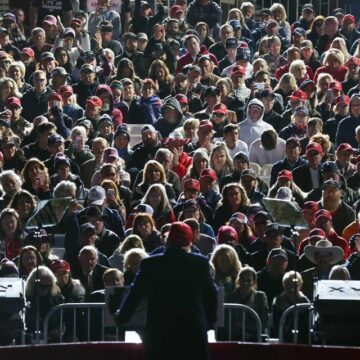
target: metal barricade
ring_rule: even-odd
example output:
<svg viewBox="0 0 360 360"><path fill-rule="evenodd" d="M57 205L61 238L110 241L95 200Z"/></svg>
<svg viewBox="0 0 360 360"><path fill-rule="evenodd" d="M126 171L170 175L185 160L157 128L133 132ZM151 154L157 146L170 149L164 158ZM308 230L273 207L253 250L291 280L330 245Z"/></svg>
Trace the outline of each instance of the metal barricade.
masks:
<svg viewBox="0 0 360 360"><path fill-rule="evenodd" d="M308 310L308 337L309 345L311 345L311 341L313 330L312 323L313 325L313 315L314 309L313 304L309 303L299 303L301 304L296 304L286 309L283 313L280 319L279 330L279 343L284 343L285 331L284 332L285 327L285 323L289 316L294 315L294 325L292 330L293 336L293 343L296 344L298 343L299 325L299 312L303 312Z"/></svg>
<svg viewBox="0 0 360 360"><path fill-rule="evenodd" d="M77 310L83 309L86 313L86 326L87 341L90 341L90 331L91 317L90 310L101 310L101 341L105 340L104 339L105 329L105 303L68 303L55 306L47 315L44 321L44 343L47 344L48 342L48 330L50 318L57 312L60 311L60 343L63 339L64 312L64 310L73 311L72 325L73 329L73 341L76 342L77 340L77 316ZM119 332L116 326L116 338L118 339Z"/></svg>
<svg viewBox="0 0 360 360"><path fill-rule="evenodd" d="M232 311L241 311L242 315L242 341L245 342L246 340L245 336L246 330L246 316L249 316L254 319L254 322L256 326L256 342L261 342L261 331L262 327L260 319L257 313L251 308L245 305L241 304L225 303L224 306L224 311L229 309L229 322L228 326L229 336L229 341L233 340L232 339Z"/></svg>

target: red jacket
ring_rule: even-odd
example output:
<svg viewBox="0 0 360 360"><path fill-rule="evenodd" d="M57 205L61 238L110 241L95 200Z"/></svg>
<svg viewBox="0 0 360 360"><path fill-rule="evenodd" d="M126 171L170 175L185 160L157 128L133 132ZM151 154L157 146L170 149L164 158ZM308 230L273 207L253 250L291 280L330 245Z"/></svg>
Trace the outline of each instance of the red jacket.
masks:
<svg viewBox="0 0 360 360"><path fill-rule="evenodd" d="M330 70L328 67L324 66L318 68L315 73L314 78L314 82L317 83L317 81L319 74L323 73L327 73L331 75L332 76L334 80L336 80L340 82L343 82L348 71L348 69L347 67L342 65L340 68L334 71L330 71Z"/></svg>

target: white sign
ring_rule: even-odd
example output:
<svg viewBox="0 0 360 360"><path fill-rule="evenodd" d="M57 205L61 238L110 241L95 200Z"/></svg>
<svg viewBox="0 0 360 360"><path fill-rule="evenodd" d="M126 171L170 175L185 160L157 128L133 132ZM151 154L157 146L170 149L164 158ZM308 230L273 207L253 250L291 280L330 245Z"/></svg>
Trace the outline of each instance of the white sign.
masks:
<svg viewBox="0 0 360 360"><path fill-rule="evenodd" d="M121 0L111 0L110 9L116 11L120 13L121 7ZM95 11L97 6L98 2L97 0L87 0L87 8L89 12L91 12Z"/></svg>

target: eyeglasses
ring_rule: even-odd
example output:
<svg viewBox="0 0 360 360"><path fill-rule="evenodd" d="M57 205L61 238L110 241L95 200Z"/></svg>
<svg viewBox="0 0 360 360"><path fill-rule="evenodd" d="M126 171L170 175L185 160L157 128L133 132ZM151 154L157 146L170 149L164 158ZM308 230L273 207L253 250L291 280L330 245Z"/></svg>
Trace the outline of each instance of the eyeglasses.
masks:
<svg viewBox="0 0 360 360"><path fill-rule="evenodd" d="M221 118L226 116L226 114L218 113L214 113L212 114L214 118L215 117Z"/></svg>
<svg viewBox="0 0 360 360"><path fill-rule="evenodd" d="M41 82L41 83L46 81L47 79L42 78L38 78L33 80L35 82Z"/></svg>

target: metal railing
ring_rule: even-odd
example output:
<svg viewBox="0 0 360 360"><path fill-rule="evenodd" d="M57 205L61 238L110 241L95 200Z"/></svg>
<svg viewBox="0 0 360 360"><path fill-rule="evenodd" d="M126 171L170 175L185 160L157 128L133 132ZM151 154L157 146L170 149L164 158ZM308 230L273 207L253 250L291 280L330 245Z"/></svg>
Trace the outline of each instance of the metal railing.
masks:
<svg viewBox="0 0 360 360"><path fill-rule="evenodd" d="M283 313L280 319L279 330L279 343L284 343L286 321L292 314L294 317L294 323L292 329L293 339L293 343L296 344L298 343L299 331L299 312L304 313L307 309L308 313L308 344L311 345L311 342L313 330L313 317L314 309L313 304L309 303L299 303L301 304L296 304L286 309Z"/></svg>
<svg viewBox="0 0 360 360"><path fill-rule="evenodd" d="M224 311L228 310L228 333L229 341L233 340L232 339L232 311L240 311L242 315L242 341L245 342L246 340L246 316L250 317L255 321L251 324L255 324L256 328L255 333L256 338L256 342L261 342L261 330L262 328L261 321L257 313L253 309L248 306L242 304L224 303Z"/></svg>
<svg viewBox="0 0 360 360"><path fill-rule="evenodd" d="M44 343L47 344L49 339L48 338L49 321L52 316L60 310L60 343L63 339L64 317L64 310L73 311L72 318L72 326L73 330L72 335L74 343L77 341L77 311L81 309L86 312L86 335L87 341L90 341L91 310L101 310L101 340L104 341L105 329L105 303L67 303L55 306L47 315L44 321ZM116 326L116 337L118 340L118 329Z"/></svg>

